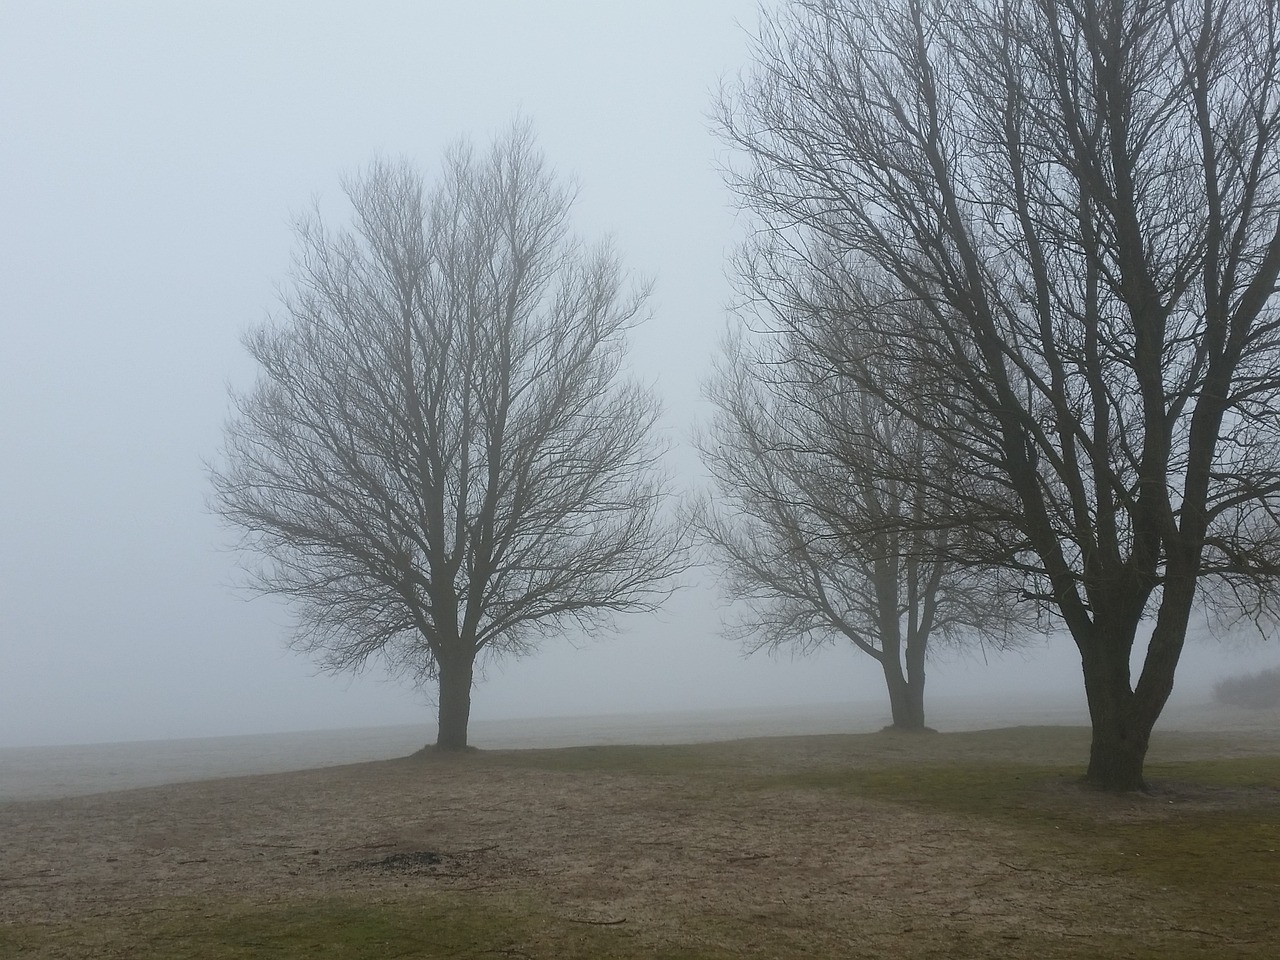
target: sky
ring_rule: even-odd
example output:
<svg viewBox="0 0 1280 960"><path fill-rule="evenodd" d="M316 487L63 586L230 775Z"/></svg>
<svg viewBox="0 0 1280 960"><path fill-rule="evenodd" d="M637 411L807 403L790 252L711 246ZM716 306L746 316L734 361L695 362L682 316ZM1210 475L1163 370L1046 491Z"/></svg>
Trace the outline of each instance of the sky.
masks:
<svg viewBox="0 0 1280 960"><path fill-rule="evenodd" d="M238 591L232 536L208 510L206 462L217 454L231 386L247 386L255 375L239 337L274 311L293 247L290 217L313 203L341 218L340 178L379 156L408 157L430 177L444 149L464 135L482 146L519 116L530 120L551 165L580 185L574 227L587 240L610 236L629 269L655 282L651 317L632 337L633 373L664 397L675 465L685 487L699 480L688 432L707 411L699 396L727 317L726 259L746 230L717 171L725 158L708 121L716 90L746 65L757 0L492 0L396 2L83 2L0 0L0 583L0 747L133 740L432 722L430 696L378 673L332 678L286 647L290 617L282 603ZM534 657L492 666L473 697L473 719L830 703L883 696L877 665L847 649L831 649L806 659L743 655L718 633L721 616L711 571L698 571L659 614L621 618L612 634L551 638ZM947 658L931 667L930 691L941 693L1079 689L1079 667L1069 644L1055 641L988 664L976 654ZM1182 682L1199 686L1268 659L1253 643L1201 643L1189 653Z"/></svg>

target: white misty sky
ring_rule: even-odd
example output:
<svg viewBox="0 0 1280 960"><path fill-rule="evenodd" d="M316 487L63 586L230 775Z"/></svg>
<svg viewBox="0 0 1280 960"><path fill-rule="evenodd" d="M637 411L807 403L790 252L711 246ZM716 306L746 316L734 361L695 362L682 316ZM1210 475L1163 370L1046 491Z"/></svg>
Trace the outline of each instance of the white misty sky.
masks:
<svg viewBox="0 0 1280 960"><path fill-rule="evenodd" d="M321 2L0 2L0 577L0 746L195 736L432 720L425 696L375 676L330 678L284 647L289 616L277 603L237 595L228 535L206 510L203 460L217 453L228 387L253 377L238 336L271 311L292 250L289 215L316 200L341 216L340 177L379 154L412 157L429 175L447 144L466 134L482 145L519 113L532 121L552 165L581 184L575 226L587 239L610 233L631 270L656 280L652 320L633 338L634 371L663 394L683 480L698 479L686 440L730 297L723 264L743 230L719 177L707 117L717 84L744 67L756 0ZM841 649L804 660L744 658L722 637L709 573L658 616L624 618L615 636L552 639L537 657L494 668L475 694L474 718L797 704L882 697L876 665ZM1080 686L1072 651L1061 644L989 667L971 660L934 665L931 693ZM1250 656L1248 649L1219 664L1219 648L1194 655L1185 674L1207 683Z"/></svg>

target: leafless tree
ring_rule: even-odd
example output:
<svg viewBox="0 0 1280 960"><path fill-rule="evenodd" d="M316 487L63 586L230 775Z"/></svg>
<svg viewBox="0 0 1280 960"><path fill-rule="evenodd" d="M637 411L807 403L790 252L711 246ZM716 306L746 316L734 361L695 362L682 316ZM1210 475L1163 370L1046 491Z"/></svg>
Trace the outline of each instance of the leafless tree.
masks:
<svg viewBox="0 0 1280 960"><path fill-rule="evenodd" d="M408 163L377 162L345 185L354 213L354 228L330 231L316 214L298 224L300 247L281 318L248 334L245 345L262 369L254 389L235 397L221 465L212 470L215 509L243 533L245 548L264 561L252 574L257 588L295 600L299 623L294 644L334 671L358 668L374 656L417 681L438 681L439 750L465 749L473 681L479 657L527 654L541 636L567 626L598 626L615 612L649 607L668 593L668 578L682 566L682 547L663 511L668 484L654 430L660 407L651 392L623 378L625 335L640 316L646 291L627 292L618 260L608 247L585 249L568 232L573 193L548 170L527 126L517 124L482 157L463 144L447 154L438 186L429 192Z"/></svg>
<svg viewBox="0 0 1280 960"><path fill-rule="evenodd" d="M883 403L955 450L960 469L935 522L986 546L974 560L997 561L1023 576L1025 593L1062 618L1080 651L1093 729L1087 780L1108 790L1139 788L1151 731L1172 689L1190 615L1198 602L1228 602L1247 615L1265 611L1280 569L1280 328L1273 298L1280 261L1280 43L1276 5L1262 0L796 0L763 23L752 72L723 103L723 132L749 158L730 176L740 195L800 270L814 269L812 236L846 260L868 262L894 282L849 284L848 365ZM909 404L897 384L873 376L888 349L928 370ZM880 308L903 292L923 307L923 317ZM1152 630L1144 651L1137 642L1144 624ZM1129 664L1140 651L1136 683ZM785 301L797 288L775 287Z"/></svg>
<svg viewBox="0 0 1280 960"><path fill-rule="evenodd" d="M707 390L717 412L698 446L715 483L715 495L696 504L693 524L718 558L725 597L735 615L728 632L749 651L784 648L803 653L844 639L880 665L888 692L894 729L925 730L925 671L927 655L941 641L1005 646L1019 637L1019 613L997 571L972 569L951 560L951 531L926 521L937 478L951 468L933 437L897 414L841 370L843 319L839 303L813 295L823 308L807 317L802 337L787 329L749 332L743 327L726 341L723 360ZM884 459L908 459L923 468L915 478L884 471ZM747 283L763 276L761 256L742 258ZM907 368L894 373L909 378Z"/></svg>

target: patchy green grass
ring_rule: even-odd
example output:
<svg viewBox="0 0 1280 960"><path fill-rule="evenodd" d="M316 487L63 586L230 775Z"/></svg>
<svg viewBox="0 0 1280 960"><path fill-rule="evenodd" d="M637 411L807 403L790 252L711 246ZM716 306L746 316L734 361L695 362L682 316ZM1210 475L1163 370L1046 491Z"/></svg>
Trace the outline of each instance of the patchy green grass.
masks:
<svg viewBox="0 0 1280 960"><path fill-rule="evenodd" d="M731 758L726 757L723 745L714 744L652 746L606 745L532 750L485 752L480 758L481 762L561 773L621 774L647 776L665 776L703 774L732 768Z"/></svg>
<svg viewBox="0 0 1280 960"><path fill-rule="evenodd" d="M760 779L758 788L835 789L853 794L1007 824L1018 836L1031 870L1066 862L1082 866L1099 877L1118 878L1185 902L1177 911L1187 929L1208 934L1229 924L1233 940L1264 943L1275 934L1280 888L1280 757L1250 757L1205 761L1171 762L1147 765L1150 794L1113 798L1084 788L1079 772L1070 768L1015 763L953 766L920 764L873 768L823 769Z"/></svg>
<svg viewBox="0 0 1280 960"><path fill-rule="evenodd" d="M1265 788L1280 790L1280 756L1261 756L1214 760L1150 763L1146 764L1146 776L1151 785L1158 789L1167 781L1196 783L1209 786L1247 788Z"/></svg>
<svg viewBox="0 0 1280 960"><path fill-rule="evenodd" d="M369 960L387 958L587 958L719 960L735 957L1061 958L1065 960L1182 960L1273 956L1280 894L1280 756L1149 763L1153 792L1146 796L1111 797L1087 791L1079 783L1087 731L1051 727L917 737L879 735L657 747L597 747L481 754L463 761L482 774L486 767L617 777L619 791L667 776L684 778L703 804L733 804L749 817L753 797L824 790L997 826L1011 846L1010 868L1094 890L1102 908L1122 890L1138 917L1176 917L1176 926L1144 920L1122 934L1098 935L1088 913L1079 917L1078 935L1051 938L1020 930L994 936L924 906L908 925L896 916L869 916L851 933L832 920L832 905L789 898L766 914L719 912L654 896L625 918L575 916L539 897L535 880L479 891L412 890L379 900L351 895L250 904L231 897L198 900L165 898L95 909L67 922L0 925L0 958L19 960L249 960Z"/></svg>
<svg viewBox="0 0 1280 960"><path fill-rule="evenodd" d="M1034 798L1042 791L1041 784L1050 779L1069 780L1077 776L1074 772L1051 767L1017 764L991 764L955 766L925 763L896 766L866 766L816 769L763 777L751 784L758 789L829 789L958 814L1017 819L1020 813L1040 812Z"/></svg>
<svg viewBox="0 0 1280 960"><path fill-rule="evenodd" d="M1222 957L1220 945L1152 943L1137 933L1103 941L1091 936L1075 942L1029 934L1010 934L994 938L924 915L913 925L870 925L838 943L807 927L804 907L791 914L730 923L716 917L693 917L675 937L656 935L638 926L580 924L540 912L535 905L498 904L485 897L439 897L420 904L366 904L340 900L252 905L230 902L200 904L160 902L145 914L56 925L0 926L0 955L9 960L63 960L68 957L101 960L440 960L447 958L545 958L549 960L727 960L746 957L916 958L920 960L1047 958L1066 960L1207 960ZM1231 955L1269 957L1270 945L1261 950Z"/></svg>
<svg viewBox="0 0 1280 960"><path fill-rule="evenodd" d="M1084 789L1066 790L1083 780L1079 767L1028 763L981 763L943 764L935 761L895 764L865 764L843 767L827 766L759 778L752 784L757 787L780 788L832 789L954 813L1033 824L1070 820L1081 826L1094 823L1100 806L1119 808L1136 803L1158 810L1161 802L1174 806L1191 798L1179 794L1198 794L1197 788L1280 791L1280 757L1250 757L1148 764L1146 772L1154 793L1149 797L1106 797Z"/></svg>
<svg viewBox="0 0 1280 960"><path fill-rule="evenodd" d="M625 924L588 923L549 915L530 902L503 901L488 895L436 895L419 903L370 904L341 899L271 904L160 902L144 914L63 924L0 926L0 957L28 960L87 956L104 960L388 960L392 958L549 957L587 960L603 957L662 957L671 960L727 960L734 955L723 950L646 944Z"/></svg>

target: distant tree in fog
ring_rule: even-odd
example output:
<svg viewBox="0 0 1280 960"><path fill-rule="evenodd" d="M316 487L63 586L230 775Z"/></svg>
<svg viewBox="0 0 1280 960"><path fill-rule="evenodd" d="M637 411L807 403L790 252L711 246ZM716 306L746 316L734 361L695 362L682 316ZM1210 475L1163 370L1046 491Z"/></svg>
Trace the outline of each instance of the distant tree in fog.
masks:
<svg viewBox="0 0 1280 960"><path fill-rule="evenodd" d="M694 526L714 551L725 598L733 612L728 632L748 650L787 649L803 653L837 642L848 642L878 663L886 684L894 729L925 730L925 668L930 653L941 643L1005 646L1018 637L1019 611L997 570L978 570L952 561L952 531L931 524L932 501L950 469L947 449L841 370L843 306L810 288L806 297L815 306L802 325L777 325L769 300L755 299L766 333L738 332L726 341L723 359L707 389L717 411L698 445L714 481L714 493L694 507ZM768 271L769 250L758 248L740 260L740 279L750 292ZM886 462L918 463L920 471L909 477L884 470ZM910 381L910 370L900 366L887 374Z"/></svg>
<svg viewBox="0 0 1280 960"><path fill-rule="evenodd" d="M653 394L623 377L626 332L639 320L647 292L628 291L618 260L607 247L585 249L568 232L572 192L547 168L526 126L516 126L482 157L463 144L447 153L438 185L429 192L408 163L377 162L345 185L355 215L352 229L330 230L316 214L298 224L299 250L284 302L284 317L251 332L244 342L261 369L254 389L236 396L220 465L211 469L215 509L243 534L243 547L263 561L251 572L257 589L296 601L296 645L333 671L356 669L374 656L415 681L438 683L439 750L465 749L473 683L479 658L529 653L542 636L567 626L597 626L615 612L648 608L663 598L684 554L675 530L661 517L668 489L653 431L660 407Z"/></svg>
<svg viewBox="0 0 1280 960"><path fill-rule="evenodd" d="M1270 709L1280 706L1280 668L1272 668L1248 674L1221 679L1214 684L1213 691L1215 702L1252 709Z"/></svg>
<svg viewBox="0 0 1280 960"><path fill-rule="evenodd" d="M837 265L871 263L891 285L848 284L844 295L863 306L845 314L846 368L884 408L950 451L949 496L933 496L936 527L961 533L974 565L997 564L1020 579L1025 597L1065 624L1079 651L1093 728L1087 780L1106 790L1140 789L1152 730L1172 690L1191 615L1198 603L1221 603L1255 618L1273 612L1280 580L1280 318L1274 298L1280 273L1280 15L1269 0L792 0L764 18L750 75L724 100L721 131L743 158L730 181L765 233L805 271L814 269L810 249L831 250ZM802 327L810 321L783 284L775 317ZM876 375L885 363L907 361L921 376L906 382ZM923 312L909 317L892 308L905 291Z"/></svg>

